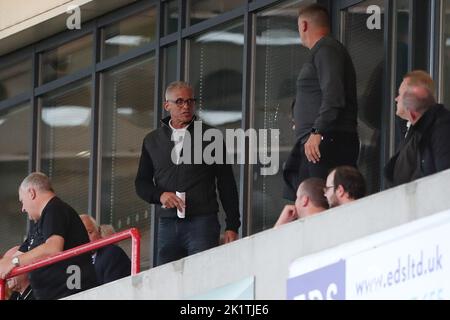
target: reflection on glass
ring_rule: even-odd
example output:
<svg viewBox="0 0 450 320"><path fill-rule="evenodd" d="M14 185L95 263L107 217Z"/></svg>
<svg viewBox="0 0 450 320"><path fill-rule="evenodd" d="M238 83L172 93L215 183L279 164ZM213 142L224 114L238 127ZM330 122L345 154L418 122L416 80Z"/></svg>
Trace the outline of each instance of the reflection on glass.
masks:
<svg viewBox="0 0 450 320"><path fill-rule="evenodd" d="M190 45L189 78L197 99L196 109L199 117L209 124L222 130L240 128L242 116L242 87L243 39L243 22L239 21L211 30L192 39ZM235 164L233 168L237 184L239 184L239 165ZM222 221L221 225L224 226L223 219L223 210L221 209L220 216Z"/></svg>
<svg viewBox="0 0 450 320"><path fill-rule="evenodd" d="M26 215L21 212L21 205L18 199L18 188L22 180L28 175L28 171L31 125L31 107L27 104L0 111L0 151L0 179L1 183L0 196L0 202L2 207L0 229L0 253L3 253L12 247L22 243L24 235L26 234Z"/></svg>
<svg viewBox="0 0 450 320"><path fill-rule="evenodd" d="M193 39L190 44L191 50L191 55L189 79L195 90L197 101L197 107L198 115L208 124L222 128L235 128L240 127L242 115L242 73L243 43L244 39L243 32L243 23L240 21L221 28L222 29L214 29Z"/></svg>
<svg viewBox="0 0 450 320"><path fill-rule="evenodd" d="M177 45L173 45L162 49L162 69L163 67L162 76L162 87L161 85L162 95L163 99L165 99L165 89L171 82L176 81L177 73Z"/></svg>
<svg viewBox="0 0 450 320"><path fill-rule="evenodd" d="M156 35L156 7L150 9L127 18L116 23L110 25L102 29L102 48L101 53L102 59L107 59L124 53L130 50L147 44L154 40Z"/></svg>
<svg viewBox="0 0 450 320"><path fill-rule="evenodd" d="M295 141L294 133L292 129L292 112L291 105L296 93L296 79L308 53L307 49L300 45L297 23L297 14L300 1L290 1L282 5L271 8L257 14L256 24L255 101L255 129L280 129L279 149L275 149L266 141L261 147L279 155L280 167L276 175L261 175L261 165L254 166L253 181L253 190L251 234L273 227L280 213L287 201L283 200L283 182L281 164L286 161Z"/></svg>
<svg viewBox="0 0 450 320"><path fill-rule="evenodd" d="M384 1L364 1L356 5L349 8L345 13L345 19L344 42L352 58L357 75L357 89L359 110L358 129L361 145L358 166L366 179L369 193L373 193L379 191L380 183L379 179L381 167L380 166L381 152L380 148L381 142L380 135L382 110L384 102L383 98L384 76L383 78L385 60L384 62ZM379 5L382 11L381 21L383 25L381 29L368 30L367 25L367 16L366 11L368 6L374 4Z"/></svg>
<svg viewBox="0 0 450 320"><path fill-rule="evenodd" d="M41 68L42 72L40 75L40 80L39 82L41 85L78 71L89 66L93 63L92 59L93 45L93 39L92 35L88 35L65 44L55 49L50 50L41 54Z"/></svg>
<svg viewBox="0 0 450 320"><path fill-rule="evenodd" d="M443 19L444 23L443 48L443 71L442 69L443 75L443 82L441 86L444 97L444 103L447 108L450 108L450 89L449 91L450 85L450 0L444 0L444 15Z"/></svg>
<svg viewBox="0 0 450 320"><path fill-rule="evenodd" d="M172 82L176 80L177 70L177 44L170 46L162 49L163 79L163 90L165 90L165 87Z"/></svg>
<svg viewBox="0 0 450 320"><path fill-rule="evenodd" d="M31 90L32 82L31 76L31 72L32 68L31 59L28 58L14 64L0 67L0 101L13 97L17 95Z"/></svg>
<svg viewBox="0 0 450 320"><path fill-rule="evenodd" d="M91 81L83 81L55 91L39 99L41 110L41 170L49 176L52 180L54 188L60 198L69 204L79 213L87 213L88 208L89 170L89 165L91 145Z"/></svg>
<svg viewBox="0 0 450 320"><path fill-rule="evenodd" d="M229 0L225 1L209 0L190 0L188 3L188 7L190 26L200 22L214 17L243 5L248 1L244 0Z"/></svg>
<svg viewBox="0 0 450 320"><path fill-rule="evenodd" d="M396 87L397 93L404 76L405 76L408 71L408 67L409 49L408 40L410 32L409 27L409 7L411 0L399 0L396 2L397 6L397 51L396 74ZM395 117L395 139L396 149L406 134L407 128L406 121L398 117Z"/></svg>
<svg viewBox="0 0 450 320"><path fill-rule="evenodd" d="M127 63L102 74L101 81L102 138L101 201L100 215L102 224L112 224L117 231L134 227L138 227L141 233L149 233L150 225L149 205L136 195L134 184L143 140L146 134L153 130L154 112L155 59L153 54L149 57ZM148 264L150 250L148 241L142 249L142 261Z"/></svg>
<svg viewBox="0 0 450 320"><path fill-rule="evenodd" d="M164 6L164 20L163 26L162 35L165 36L172 33L177 31L178 29L178 21L179 15L178 0L169 0L171 1L167 1L163 2Z"/></svg>

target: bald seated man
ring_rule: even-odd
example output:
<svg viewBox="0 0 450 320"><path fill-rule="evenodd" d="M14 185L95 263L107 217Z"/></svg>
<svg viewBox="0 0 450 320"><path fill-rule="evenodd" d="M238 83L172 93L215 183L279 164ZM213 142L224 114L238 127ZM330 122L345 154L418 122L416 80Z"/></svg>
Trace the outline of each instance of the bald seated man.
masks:
<svg viewBox="0 0 450 320"><path fill-rule="evenodd" d="M325 180L318 178L309 178L301 183L297 191L295 205L287 205L283 210L279 218L274 227L278 227L284 224L322 212L328 209L328 204L323 192L325 185Z"/></svg>

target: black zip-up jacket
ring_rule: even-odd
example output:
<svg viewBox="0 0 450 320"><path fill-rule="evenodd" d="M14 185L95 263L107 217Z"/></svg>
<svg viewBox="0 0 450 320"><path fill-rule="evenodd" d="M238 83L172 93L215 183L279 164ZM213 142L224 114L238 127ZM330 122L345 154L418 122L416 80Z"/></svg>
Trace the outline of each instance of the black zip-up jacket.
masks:
<svg viewBox="0 0 450 320"><path fill-rule="evenodd" d="M409 129L406 139L401 144L397 153L390 160L386 166L384 172L388 182L393 186L396 186L413 181L438 172L450 169L450 144L448 140L450 136L450 111L446 109L443 105L437 104L432 107L420 118L418 122Z"/></svg>
<svg viewBox="0 0 450 320"><path fill-rule="evenodd" d="M136 189L138 196L147 202L156 205L156 210L160 217L177 217L176 209L162 209L160 199L161 195L165 192L186 192L186 217L207 214L217 214L219 209L216 192L217 187L222 205L226 214L226 230L238 231L240 224L239 203L237 190L231 164L216 164L206 164L203 159L201 164L194 164L194 141L198 140L202 141L202 155L204 150L211 142L202 139L194 135L194 118L187 130L191 136L191 146L187 145L188 141L185 138L181 155L185 152L186 148L190 148L191 164L174 164L171 158L171 153L175 143L171 140L172 130L169 125L170 117L161 120L161 127L151 132L144 138L139 166L135 182ZM202 123L202 133L212 128ZM224 155L226 155L224 143Z"/></svg>

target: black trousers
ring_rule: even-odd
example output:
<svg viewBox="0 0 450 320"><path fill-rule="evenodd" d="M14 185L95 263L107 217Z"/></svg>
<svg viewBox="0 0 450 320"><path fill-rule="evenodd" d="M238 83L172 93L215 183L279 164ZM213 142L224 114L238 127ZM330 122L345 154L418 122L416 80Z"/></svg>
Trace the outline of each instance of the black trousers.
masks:
<svg viewBox="0 0 450 320"><path fill-rule="evenodd" d="M299 140L295 145L284 167L283 176L285 182L285 186L283 194L286 199L293 201L296 199L296 192L301 182L309 178L314 177L325 179L331 170L336 167L346 165L356 167L359 154L360 143L357 133L332 132L323 134L323 139L320 145L321 160L317 163L309 162L305 155L304 144Z"/></svg>

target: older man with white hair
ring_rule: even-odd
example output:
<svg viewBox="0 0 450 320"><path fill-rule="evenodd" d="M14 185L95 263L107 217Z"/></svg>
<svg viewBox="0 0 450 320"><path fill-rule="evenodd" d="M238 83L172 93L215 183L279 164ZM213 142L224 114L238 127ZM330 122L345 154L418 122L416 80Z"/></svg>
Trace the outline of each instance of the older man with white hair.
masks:
<svg viewBox="0 0 450 320"><path fill-rule="evenodd" d="M127 276L131 275L131 261L125 252L119 247L115 245L109 245L102 248L93 253L92 258L96 273L97 281L99 285L114 281ZM93 217L85 214L79 216L80 217L88 233L91 242L102 238L99 226Z"/></svg>

